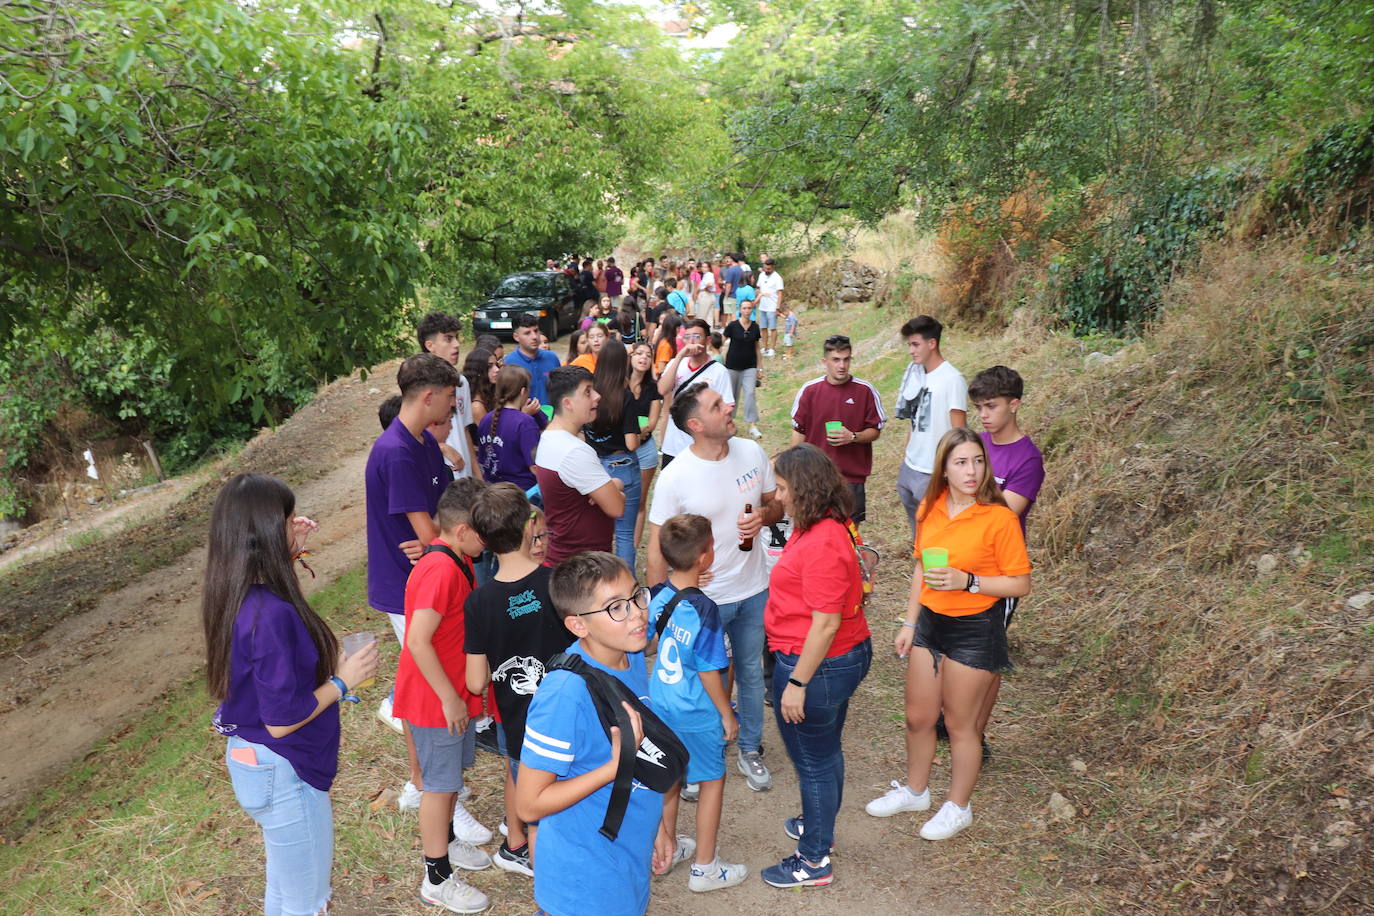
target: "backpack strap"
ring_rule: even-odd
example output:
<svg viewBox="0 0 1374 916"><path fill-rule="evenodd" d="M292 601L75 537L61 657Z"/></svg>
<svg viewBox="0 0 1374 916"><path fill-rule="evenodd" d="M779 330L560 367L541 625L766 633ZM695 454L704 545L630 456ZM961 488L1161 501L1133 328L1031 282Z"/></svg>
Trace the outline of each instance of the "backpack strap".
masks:
<svg viewBox="0 0 1374 916"><path fill-rule="evenodd" d="M463 573L468 582L470 589L475 587L474 575L468 563L447 545L441 544L430 544L424 549L423 554L442 553L450 557Z"/></svg>
<svg viewBox="0 0 1374 916"><path fill-rule="evenodd" d="M686 379L675 387L673 391L673 396L677 395L701 375L715 360L708 358L706 362L696 370Z"/></svg>
<svg viewBox="0 0 1374 916"><path fill-rule="evenodd" d="M627 809L633 787L635 761L638 748L633 739L634 729L628 713L617 699L617 693L605 680L608 676L585 663L581 657L571 653L560 653L550 658L545 671L567 670L582 678L599 712L608 717L620 730L621 738L615 778L612 785L611 797L599 832L611 842L615 841Z"/></svg>
<svg viewBox="0 0 1374 916"><path fill-rule="evenodd" d="M698 587L688 587L678 591L667 603L657 619L655 626L655 636L661 637L674 610L681 601L690 596L700 595L704 597L704 593Z"/></svg>

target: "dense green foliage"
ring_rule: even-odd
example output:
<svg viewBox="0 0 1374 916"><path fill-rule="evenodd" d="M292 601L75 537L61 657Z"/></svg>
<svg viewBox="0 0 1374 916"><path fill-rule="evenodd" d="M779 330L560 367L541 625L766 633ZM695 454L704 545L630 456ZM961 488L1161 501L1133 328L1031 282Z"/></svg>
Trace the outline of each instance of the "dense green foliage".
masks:
<svg viewBox="0 0 1374 916"><path fill-rule="evenodd" d="M690 104L697 97L655 29L590 2L572 2L503 20L469 6L402 0L374 4L205 0L58 0L0 4L0 317L0 369L43 364L119 425L172 442L173 465L212 442L284 416L323 379L402 353L418 287L429 303L462 312L495 277L553 255L605 245L615 237L620 202L640 196L668 170L672 155L647 128L648 112ZM27 462L34 428L53 408L5 370L0 404L26 422L0 431L4 479ZM17 509L16 494L0 483L0 515Z"/></svg>

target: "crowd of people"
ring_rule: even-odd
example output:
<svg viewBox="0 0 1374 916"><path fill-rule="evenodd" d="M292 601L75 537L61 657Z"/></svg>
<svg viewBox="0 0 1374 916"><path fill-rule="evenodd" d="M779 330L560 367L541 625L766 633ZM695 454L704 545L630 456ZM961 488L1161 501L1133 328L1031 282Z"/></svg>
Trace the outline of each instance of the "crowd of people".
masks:
<svg viewBox="0 0 1374 916"><path fill-rule="evenodd" d="M557 357L532 314L514 321L513 347L482 337L464 361L456 317L431 313L416 328L420 353L402 362L365 470L368 602L387 618L402 647L393 685L377 716L405 736L411 771L397 803L418 810L424 901L458 913L482 912L489 898L460 874L495 866L532 877L536 914L644 914L652 879L685 864L691 892L719 891L747 880L749 868L726 857L720 819L731 768L759 793L774 784L763 740L768 705L799 786L799 812L780 826L795 847L760 875L772 887L821 887L835 879L830 853L845 786L843 734L849 702L875 661L866 607L872 567L862 536L875 443L890 421L878 387L852 374L853 343L836 334L817 347L823 373L795 392L789 445L770 458L763 448L755 393L782 319L785 350L796 345L797 325L771 257L757 277L741 255L708 260L642 261L623 273L612 258L570 264L589 302L565 360ZM890 644L905 669L906 776L865 808L875 818L931 809L930 778L938 737L948 736L951 764L944 802L919 830L925 840L947 840L972 824L971 794L990 751L985 732L1009 658L1006 630L1031 583L1024 528L1044 475L1042 455L1016 423L1024 382L1004 365L977 372L971 383L941 355L942 324L922 315L899 328L912 360L891 400L907 436L894 489L910 520L914 561L907 611ZM303 597L292 565L316 525L296 512L291 490L274 478L244 473L226 483L213 509L204 599L209 684L236 799L261 826L267 851L265 913L323 913L329 900L333 820L328 793L338 767L339 707L379 674L375 639L347 649ZM507 759L501 840L467 810L464 770L474 764L479 742ZM695 805L695 836L677 833L682 802ZM971 403L984 431L966 426Z"/></svg>

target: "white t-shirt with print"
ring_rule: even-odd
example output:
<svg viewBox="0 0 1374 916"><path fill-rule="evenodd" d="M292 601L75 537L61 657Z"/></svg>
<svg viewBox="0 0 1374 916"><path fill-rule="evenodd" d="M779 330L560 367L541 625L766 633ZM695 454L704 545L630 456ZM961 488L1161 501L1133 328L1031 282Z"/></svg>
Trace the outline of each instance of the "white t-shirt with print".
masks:
<svg viewBox="0 0 1374 916"><path fill-rule="evenodd" d="M611 479L591 446L578 437L564 430L547 429L541 434L536 452L536 465L556 472L563 483L584 495L588 495L606 483Z"/></svg>
<svg viewBox="0 0 1374 916"><path fill-rule="evenodd" d="M723 460L708 461L699 457L689 448L680 453L657 477L648 517L649 523L661 525L676 514L689 513L702 515L710 521L716 549L711 571L715 576L701 589L714 601L721 604L745 600L768 587L766 528L756 540L753 551L738 551L737 519L747 502L758 512L764 495L773 493L776 487L771 464L764 449L754 440L737 437L729 440L729 451Z"/></svg>
<svg viewBox="0 0 1374 916"><path fill-rule="evenodd" d="M906 464L916 471L929 474L933 472L936 448L941 437L950 429L949 412L953 410L967 411L967 384L961 373L946 360L933 371L927 373L919 363L909 366L903 378L900 398L914 401L919 398L915 415L911 420L911 433L904 459Z"/></svg>
<svg viewBox="0 0 1374 916"><path fill-rule="evenodd" d="M735 399L729 373L719 361L711 360L708 364L708 368L695 378L691 383L705 382L722 397L727 404L734 405ZM662 451L668 455L675 456L686 451L692 441L691 436L678 428L669 415L662 442ZM683 359L678 364L677 376L674 385L674 392L696 371L688 367L689 360Z"/></svg>
<svg viewBox="0 0 1374 916"><path fill-rule="evenodd" d="M467 433L467 427L473 423L472 400L470 386L466 378L460 377L460 382L455 391L455 405L456 409L451 430L446 442L463 457L464 465L463 470L454 472L455 479L472 476L475 457L471 452L469 439Z"/></svg>
<svg viewBox="0 0 1374 916"><path fill-rule="evenodd" d="M784 282L782 276L776 270L771 273L763 272L757 275L755 284L758 294L758 309L765 312L775 312L778 307L778 292L784 289Z"/></svg>

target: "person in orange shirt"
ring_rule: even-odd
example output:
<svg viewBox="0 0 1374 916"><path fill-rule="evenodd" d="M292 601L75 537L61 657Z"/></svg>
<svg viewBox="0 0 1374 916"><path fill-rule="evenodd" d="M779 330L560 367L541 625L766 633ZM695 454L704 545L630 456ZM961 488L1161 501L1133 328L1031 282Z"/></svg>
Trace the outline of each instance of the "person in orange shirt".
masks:
<svg viewBox="0 0 1374 916"><path fill-rule="evenodd" d="M608 336L606 328L598 323L593 325L587 329L586 334L589 348L587 352L572 360L570 365L581 366L594 374L599 353Z"/></svg>
<svg viewBox="0 0 1374 916"><path fill-rule="evenodd" d="M951 749L951 773L946 802L919 832L927 840L948 839L972 824L970 797L980 772L983 752L978 717L998 674L1010 669L1005 623L1010 601L1029 594L1031 569L1018 517L1009 509L992 474L984 444L978 434L964 427L947 430L937 446L932 480L918 508L919 542L907 613L893 643L898 656L907 660L905 702L908 783L892 782L892 789L866 806L868 814L885 818L905 811L925 811L931 804L928 781L936 749L935 723L943 708ZM931 551L947 552L943 565L935 566ZM920 558L933 560L928 569Z"/></svg>

